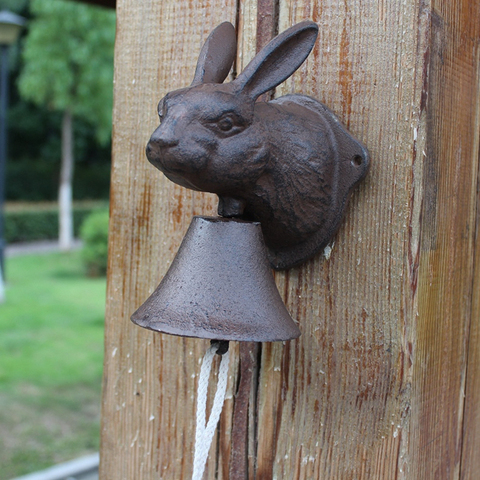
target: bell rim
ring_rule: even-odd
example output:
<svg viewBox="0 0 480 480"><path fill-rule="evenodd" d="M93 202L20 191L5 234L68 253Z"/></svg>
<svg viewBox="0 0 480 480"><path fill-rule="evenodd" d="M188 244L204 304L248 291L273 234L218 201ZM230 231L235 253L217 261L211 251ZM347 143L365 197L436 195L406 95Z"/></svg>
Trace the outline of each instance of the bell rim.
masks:
<svg viewBox="0 0 480 480"><path fill-rule="evenodd" d="M139 319L134 318L136 311L130 318L131 322L140 327L157 333L176 336L178 337L202 339L207 340L230 341L267 343L271 342L288 341L298 339L301 335L301 331L292 319L292 324L293 330L298 330L293 334L288 336L254 335L250 338L246 338L243 335L241 339L236 335L231 334L227 335L216 335L208 331L204 331L200 334L187 334L179 329L173 328L163 324L161 328L155 328L154 326L145 324Z"/></svg>

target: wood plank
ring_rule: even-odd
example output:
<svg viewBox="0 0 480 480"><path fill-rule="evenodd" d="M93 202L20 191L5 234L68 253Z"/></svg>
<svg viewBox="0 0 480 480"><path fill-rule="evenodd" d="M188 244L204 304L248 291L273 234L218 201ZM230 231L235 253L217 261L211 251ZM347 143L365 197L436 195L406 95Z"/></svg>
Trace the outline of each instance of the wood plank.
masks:
<svg viewBox="0 0 480 480"><path fill-rule="evenodd" d="M480 406L480 245L475 233L478 177L479 89L479 8L466 0L386 2L351 0L340 4L321 0L279 0L279 31L308 17L320 24L319 42L304 67L276 93L307 93L325 102L370 149L373 168L365 183L356 191L328 259L319 255L303 266L275 276L290 311L299 322L303 337L293 343L262 345L256 418L249 412L249 478L271 479L473 479L479 472ZM263 13L255 0L192 2L119 0L115 84L114 134L102 437L101 479L116 480L190 478L193 453L195 394L200 360L208 343L155 334L131 325L128 317L156 286L171 262L193 214L214 214L216 197L186 190L167 181L145 160L144 147L157 122L155 105L167 91L189 84L202 41L213 26L226 19L238 23L239 50L237 72L253 57L257 43L257 17ZM229 479L234 388L237 383L238 347L234 345L226 403L205 478Z"/></svg>
<svg viewBox="0 0 480 480"><path fill-rule="evenodd" d="M480 10L475 3L459 0L455 2L434 1L432 5L430 28L430 45L427 53L428 71L424 81L429 94L422 105L425 109L427 142L423 166L423 187L424 193L421 223L418 280L418 317L416 325L415 369L412 381L412 433L409 446L412 463L410 474L415 478L459 478L463 445L464 399L470 324L472 320L473 269L478 171L479 50L480 30ZM480 426L473 424L469 428L478 430Z"/></svg>
<svg viewBox="0 0 480 480"><path fill-rule="evenodd" d="M115 61L115 93L110 238L105 344L105 365L102 418L102 455L100 478L107 480L157 479L188 478L192 471L196 388L200 360L208 346L207 342L157 334L141 329L130 322L129 317L154 289L168 268L194 214L215 214L216 197L193 192L172 184L147 162L144 151L147 140L158 123L156 106L160 98L168 91L188 85L193 77L197 57L203 42L212 28L222 21L236 22L237 6L234 0L216 0L189 2L142 0L121 0L117 5L118 21ZM222 438L214 448L207 467L209 479L216 478L217 464L225 454L228 473L229 444L229 426L232 414L232 386L236 361L234 347L230 385L221 426Z"/></svg>
<svg viewBox="0 0 480 480"><path fill-rule="evenodd" d="M480 471L480 356L480 189L477 198L477 212L475 242L475 267L473 279L473 293L470 332L468 340L468 356L465 392L465 403L463 427L463 434L461 468L460 480L476 480ZM480 171L477 185L480 185ZM480 120L477 115L477 126Z"/></svg>
<svg viewBox="0 0 480 480"><path fill-rule="evenodd" d="M472 297L472 312L470 318L470 323L467 355L467 366L465 392L465 403L463 425L463 433L461 467L460 480L476 480L480 471L480 350L480 187L480 165L477 180L477 202L475 232L475 247ZM475 126L475 131L480 133L480 108L477 103ZM477 68L480 69L480 50L477 43L476 53L477 57ZM479 98L480 84L477 88L476 98ZM480 78L480 73L477 73L477 78Z"/></svg>
<svg viewBox="0 0 480 480"><path fill-rule="evenodd" d="M362 2L353 0L345 3L280 1L280 31L307 17L320 24L319 42L304 68L277 93L304 92L324 101L368 147L372 155L372 170L365 184L355 194L328 261L318 257L302 267L276 276L289 308L300 322L303 336L295 343L263 347L259 389L258 452L258 478L332 479L459 478L468 328L471 318L475 200L478 165L478 9L467 2Z"/></svg>
<svg viewBox="0 0 480 480"><path fill-rule="evenodd" d="M406 352L414 334L405 327L406 308L413 309L403 297L410 291L407 284L408 228L411 204L410 188L412 140L419 120L413 104L421 98L414 81L422 77L413 52L420 48L418 36L418 10L411 2L379 4L352 1L341 4L321 2L280 2L280 30L305 18L311 18L320 25L319 40L305 67L277 93L303 92L324 101L369 148L372 158L372 169L366 181L353 196L346 220L336 237L329 260L318 257L301 268L279 275L290 309L300 322L302 333L300 340L285 347L275 346L265 353L259 398L268 398L264 385L271 391L276 384L280 398L260 412L259 430L267 432L259 445L259 460L265 458L260 451L272 449L272 439L267 437L273 422L277 435L273 442L274 457L271 464L262 465L262 478L382 479L395 478L402 436L409 421L401 417L406 415L410 371Z"/></svg>

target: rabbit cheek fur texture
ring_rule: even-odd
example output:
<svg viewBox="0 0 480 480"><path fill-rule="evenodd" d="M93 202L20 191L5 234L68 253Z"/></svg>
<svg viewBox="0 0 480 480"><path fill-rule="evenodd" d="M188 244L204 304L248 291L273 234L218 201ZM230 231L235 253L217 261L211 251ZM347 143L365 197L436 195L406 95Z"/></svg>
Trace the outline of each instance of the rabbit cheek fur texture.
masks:
<svg viewBox="0 0 480 480"><path fill-rule="evenodd" d="M263 126L269 154L268 165L250 192L246 192L246 213L263 223L266 243L273 241L279 246L285 246L303 241L314 232L318 231L329 217L328 212L332 205L332 191L333 175L336 170L335 157L325 125L318 113L298 104L296 100L302 96L291 95L288 101L278 104L274 101L268 103L258 102L255 107L256 123ZM290 142L285 142L285 138L289 138Z"/></svg>
<svg viewBox="0 0 480 480"><path fill-rule="evenodd" d="M253 114L254 106L252 100L240 102L238 96L230 94L228 86L203 84L198 86L169 93L159 104L160 125L153 134L147 146L147 159L174 182L191 189L211 192L221 195L225 192L234 193L251 189L266 167L269 157L264 135L263 125L257 122Z"/></svg>

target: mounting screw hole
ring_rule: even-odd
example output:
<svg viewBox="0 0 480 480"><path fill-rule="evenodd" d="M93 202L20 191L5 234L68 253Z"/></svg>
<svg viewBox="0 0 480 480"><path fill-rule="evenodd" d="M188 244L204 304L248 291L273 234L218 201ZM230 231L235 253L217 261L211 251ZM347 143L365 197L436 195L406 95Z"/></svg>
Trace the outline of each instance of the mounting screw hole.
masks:
<svg viewBox="0 0 480 480"><path fill-rule="evenodd" d="M352 166L357 167L361 166L363 162L363 160L362 156L358 155L356 155L352 158L351 162Z"/></svg>

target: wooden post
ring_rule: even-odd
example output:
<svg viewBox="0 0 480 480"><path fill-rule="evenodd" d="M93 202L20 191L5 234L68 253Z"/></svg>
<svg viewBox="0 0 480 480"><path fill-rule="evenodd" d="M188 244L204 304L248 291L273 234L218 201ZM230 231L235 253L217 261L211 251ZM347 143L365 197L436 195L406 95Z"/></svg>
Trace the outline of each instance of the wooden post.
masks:
<svg viewBox="0 0 480 480"><path fill-rule="evenodd" d="M480 470L480 203L479 193L480 13L477 2L466 0L345 1L303 0L221 0L182 2L175 0L117 0L118 27L116 48L113 164L102 427L101 480L189 479L192 469L196 387L200 360L208 343L147 332L130 323L129 317L154 289L170 265L193 214L215 214L216 197L186 190L167 181L145 160L144 147L157 122L156 103L167 91L190 84L201 43L215 25L226 19L237 25L239 38L238 71L251 59L264 31L280 31L308 17L321 26L317 45L302 69L276 91L276 96L292 92L308 94L326 103L371 152L371 173L354 195L328 257L319 255L302 266L274 276L290 312L298 320L303 336L294 342L262 345L257 366L249 366L253 384L249 405L246 451L231 453L236 387L238 383L238 345L234 345L227 399L204 478L228 480L230 459L246 455L249 479L381 480L476 479ZM257 15L262 26L257 39Z"/></svg>

